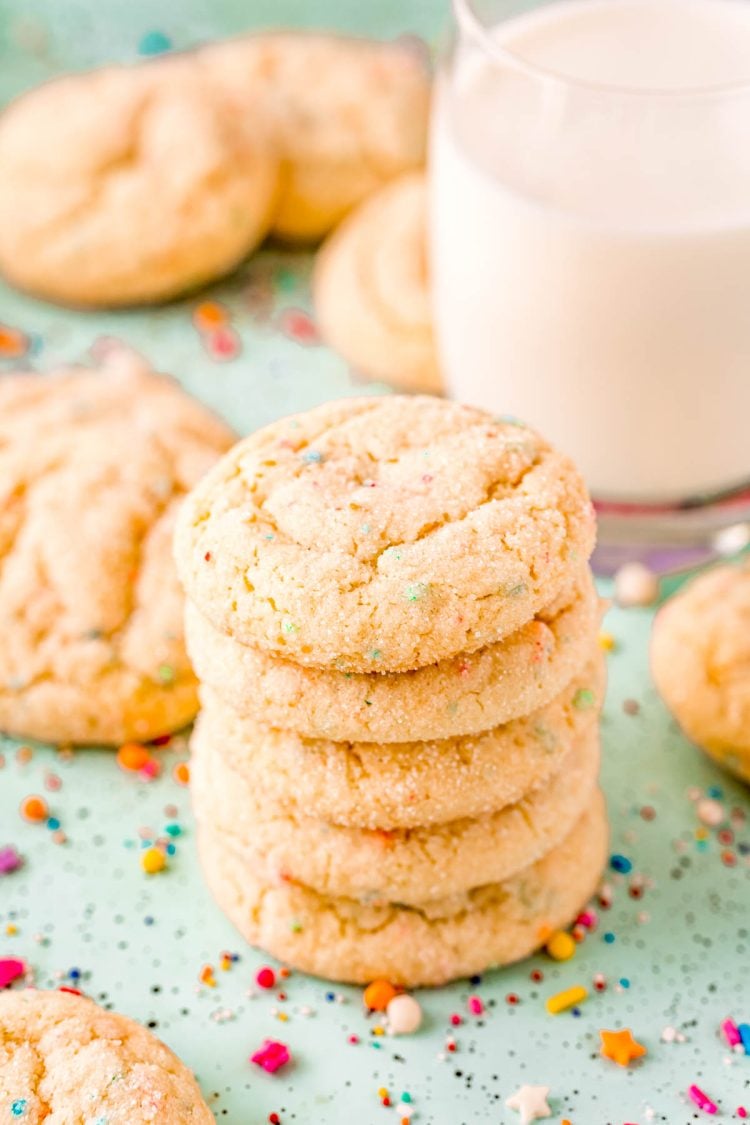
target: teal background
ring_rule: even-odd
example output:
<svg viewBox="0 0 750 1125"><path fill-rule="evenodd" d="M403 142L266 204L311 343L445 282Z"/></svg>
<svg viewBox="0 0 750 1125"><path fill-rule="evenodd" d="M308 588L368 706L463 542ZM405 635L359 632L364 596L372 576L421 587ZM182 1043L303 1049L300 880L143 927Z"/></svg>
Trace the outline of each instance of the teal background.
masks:
<svg viewBox="0 0 750 1125"><path fill-rule="evenodd" d="M724 1120L736 1119L737 1106L750 1104L750 1059L729 1055L716 1033L723 1017L750 1020L747 791L703 758L674 728L651 687L647 655L651 611L614 609L605 624L616 639L603 725L604 783L610 805L613 849L628 856L645 887L642 899L629 896L634 876L611 875L614 903L569 963L555 964L544 956L481 981L421 994L426 1024L417 1036L399 1040L373 1036L356 989L336 988L294 974L285 985L286 1001L267 994L248 996L257 968L269 959L246 948L212 904L197 873L188 794L171 779L172 764L185 755L182 739L163 751L164 775L150 785L119 771L110 752L85 751L62 755L50 748L35 748L30 761L17 758L18 743L0 739L0 845L14 843L26 858L23 869L0 880L0 956L23 956L42 987L77 980L90 995L148 1023L195 1069L218 1119L232 1125L260 1125L275 1111L285 1125L376 1125L400 1118L378 1100L378 1088L412 1094L416 1123L471 1125L519 1121L503 1104L521 1081L550 1085L554 1122L567 1117L573 1125L688 1124L700 1116L684 1095L694 1081L720 1103ZM359 380L336 355L288 328L289 311L309 312L309 257L265 252L207 295L223 305L242 348L228 363L210 358L191 319L202 296L150 312L74 315L0 288L0 324L25 332L28 348L23 358L0 360L0 369L20 363L44 370L60 362L88 358L94 341L113 336L134 346L245 432L285 412L341 395L387 390ZM389 35L407 32L436 37L447 12L443 3L222 2L10 2L0 0L0 96L5 97L58 71L116 58L133 59L145 32L162 31L180 48L212 36L278 23L333 27ZM598 1028L629 1026L650 1052L639 1065L624 1071L598 1057ZM183 829L168 871L150 879L141 872L138 849L174 821ZM595 973L605 974L607 989L591 995L578 1014L546 1015L543 999L565 986L591 983ZM724 845L695 818L695 796L716 791L731 818L733 839ZM69 841L57 846L48 828L24 824L17 809L25 795L44 792ZM270 1078L251 1065L247 1057L267 1035L287 1042L294 1066ZM469 992L481 994L487 1011L480 1020L465 1011ZM205 963L215 966L216 989L198 983ZM661 1043L665 1026L681 1029L686 1042ZM222 949L240 954L229 972L218 968ZM45 790L50 771L63 782L60 790ZM625 714L624 700L638 700L639 714ZM446 1035L454 1035L457 1051L445 1052ZM454 1029L448 1019L456 1011L466 1022ZM541 984L529 979L535 967L545 974ZM11 1119L0 1104L0 1124Z"/></svg>

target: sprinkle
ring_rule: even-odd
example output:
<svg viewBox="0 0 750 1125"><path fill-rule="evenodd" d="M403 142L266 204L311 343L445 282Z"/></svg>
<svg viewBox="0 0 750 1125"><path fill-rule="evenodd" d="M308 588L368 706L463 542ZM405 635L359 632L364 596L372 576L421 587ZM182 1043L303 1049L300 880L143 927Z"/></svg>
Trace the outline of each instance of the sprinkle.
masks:
<svg viewBox="0 0 750 1125"><path fill-rule="evenodd" d="M608 931L603 934L603 940L608 944L613 944L616 939L614 933Z"/></svg>
<svg viewBox="0 0 750 1125"><path fill-rule="evenodd" d="M46 822L49 812L47 803L42 797L35 795L30 795L23 800L20 807L21 816L27 821L31 823L39 823Z"/></svg>
<svg viewBox="0 0 750 1125"><path fill-rule="evenodd" d="M696 807L696 813L700 821L705 824L712 827L716 827L725 820L725 810L722 804L715 799L705 798L698 801Z"/></svg>
<svg viewBox="0 0 750 1125"><path fill-rule="evenodd" d="M750 1024L742 1023L738 1025L737 1029L741 1039L742 1044L746 1054L750 1054Z"/></svg>
<svg viewBox="0 0 750 1125"><path fill-rule="evenodd" d="M610 866L614 871L625 874L629 873L632 869L632 861L625 856L620 854L613 854L610 858Z"/></svg>
<svg viewBox="0 0 750 1125"><path fill-rule="evenodd" d="M188 762L183 761L175 764L172 771L173 780L178 784L184 786L188 786L190 779L190 767Z"/></svg>
<svg viewBox="0 0 750 1125"><path fill-rule="evenodd" d="M27 1100L23 1098L14 1100L11 1104L10 1109L11 1114L15 1117L19 1117L25 1114L27 1104Z"/></svg>
<svg viewBox="0 0 750 1125"><path fill-rule="evenodd" d="M250 1056L250 1061L261 1067L268 1073L272 1073L289 1063L291 1056L288 1047L281 1042L269 1039L265 1039L261 1047Z"/></svg>
<svg viewBox="0 0 750 1125"><path fill-rule="evenodd" d="M732 1019L728 1018L721 1023L721 1031L729 1047L735 1047L743 1041L739 1030L735 1022Z"/></svg>
<svg viewBox="0 0 750 1125"><path fill-rule="evenodd" d="M150 30L143 35L140 40L138 46L138 54L145 56L153 56L167 52L172 48L172 41L163 31L157 30Z"/></svg>
<svg viewBox="0 0 750 1125"><path fill-rule="evenodd" d="M508 1005L513 1006L517 1006L520 1002L519 996L515 993L511 992L506 995L505 1000ZM540 972L538 979L542 980L542 975ZM532 979L537 979L533 976L532 974Z"/></svg>
<svg viewBox="0 0 750 1125"><path fill-rule="evenodd" d="M363 993L363 1002L365 1007L370 1011L385 1011L397 993L395 988L390 982L380 979L369 984L365 989Z"/></svg>
<svg viewBox="0 0 750 1125"><path fill-rule="evenodd" d="M545 1005L547 1012L554 1015L564 1011L584 1001L588 996L588 990L583 986L573 986L550 997L546 1000Z"/></svg>
<svg viewBox="0 0 750 1125"><path fill-rule="evenodd" d="M546 944L545 949L549 956L558 961L564 961L573 957L576 949L576 944L573 938L567 933L563 931L557 931L550 938Z"/></svg>
<svg viewBox="0 0 750 1125"><path fill-rule="evenodd" d="M26 971L26 967L24 962L15 958L8 958L6 959L0 959L0 989L5 988L24 975Z"/></svg>
<svg viewBox="0 0 750 1125"><path fill-rule="evenodd" d="M316 464L322 463L324 460L324 456L321 452L314 449L305 450L300 456L302 460L307 463Z"/></svg>
<svg viewBox="0 0 750 1125"><path fill-rule="evenodd" d="M470 1012L474 1015L481 1015L484 1011L484 1005L480 997L475 995L473 995L468 998L467 1005Z"/></svg>
<svg viewBox="0 0 750 1125"><path fill-rule="evenodd" d="M20 869L23 864L23 858L13 845L0 846L0 876L8 875Z"/></svg>
<svg viewBox="0 0 750 1125"><path fill-rule="evenodd" d="M136 772L141 770L147 764L151 756L149 750L143 745L136 743L125 743L117 750L116 760L119 767L124 770Z"/></svg>
<svg viewBox="0 0 750 1125"><path fill-rule="evenodd" d="M624 565L616 572L614 580L615 590L615 599L621 607L645 607L653 604L659 598L659 579L649 568L638 562L632 562Z"/></svg>
<svg viewBox="0 0 750 1125"><path fill-rule="evenodd" d="M688 1094L693 1103L699 1107L704 1112L710 1115L715 1115L718 1111L718 1106L699 1088L693 1083L688 1089Z"/></svg>
<svg viewBox="0 0 750 1125"><path fill-rule="evenodd" d="M627 1066L633 1061L647 1054L646 1048L635 1040L630 1029L624 1029L619 1031L600 1030L601 1050L601 1055L623 1067Z"/></svg>
<svg viewBox="0 0 750 1125"><path fill-rule="evenodd" d="M407 994L401 994L394 997L388 1004L386 1011L390 1032L395 1035L410 1034L418 1030L422 1021L422 1011L417 999Z"/></svg>
<svg viewBox="0 0 750 1125"><path fill-rule="evenodd" d="M153 875L161 872L167 867L167 860L162 850L156 847L148 847L141 855L141 865L145 873L149 875Z"/></svg>
<svg viewBox="0 0 750 1125"><path fill-rule="evenodd" d="M226 307L215 301L204 301L193 310L192 319L193 325L201 332L210 332L222 326L229 324L230 317Z"/></svg>
<svg viewBox="0 0 750 1125"><path fill-rule="evenodd" d="M213 968L211 965L205 965L201 970L199 977L200 982L205 985L212 988L216 988L216 981Z"/></svg>
<svg viewBox="0 0 750 1125"><path fill-rule="evenodd" d="M578 710L585 710L590 709L594 705L596 701L594 693L590 689L580 688L576 693L573 699L573 706Z"/></svg>
<svg viewBox="0 0 750 1125"><path fill-rule="evenodd" d="M276 983L276 975L272 968L265 966L258 970L255 979L258 986L266 990L272 989Z"/></svg>
<svg viewBox="0 0 750 1125"><path fill-rule="evenodd" d="M406 587L405 596L409 602L415 602L422 599L429 593L430 587L429 583L420 582L411 584Z"/></svg>
<svg viewBox="0 0 750 1125"><path fill-rule="evenodd" d="M610 632L601 631L598 638L600 648L604 651L610 652L614 650L616 644L614 636Z"/></svg>

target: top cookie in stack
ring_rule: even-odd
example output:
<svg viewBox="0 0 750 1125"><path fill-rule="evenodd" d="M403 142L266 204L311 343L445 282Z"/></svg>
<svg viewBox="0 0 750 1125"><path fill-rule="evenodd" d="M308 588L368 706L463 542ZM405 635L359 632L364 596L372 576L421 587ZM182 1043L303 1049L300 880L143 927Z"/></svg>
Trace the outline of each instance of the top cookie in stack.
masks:
<svg viewBox="0 0 750 1125"><path fill-rule="evenodd" d="M606 823L596 785L598 746L596 723L603 676L596 650L597 602L586 563L593 545L594 521L586 489L574 466L523 425L437 399L394 397L340 401L270 426L237 445L202 482L183 507L175 542L178 567L190 600L188 642L203 685L204 710L195 735L194 797L206 875L219 901L250 939L305 970L354 981L384 975L406 984L435 983L524 956L573 917L593 889L604 858Z"/></svg>

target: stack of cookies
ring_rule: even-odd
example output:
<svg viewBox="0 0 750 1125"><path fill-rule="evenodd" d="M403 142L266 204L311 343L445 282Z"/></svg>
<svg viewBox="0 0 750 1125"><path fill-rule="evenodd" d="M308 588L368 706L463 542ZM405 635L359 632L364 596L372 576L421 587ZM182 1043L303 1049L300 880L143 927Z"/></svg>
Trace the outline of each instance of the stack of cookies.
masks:
<svg viewBox="0 0 750 1125"><path fill-rule="evenodd" d="M587 563L594 539L593 509L575 467L526 427L431 397L342 400L274 424L242 441L211 471L182 507L176 538L176 560L188 597L188 645L201 685L203 709L193 739L193 795L204 874L218 902L248 940L304 971L356 983L383 977L408 986L437 984L524 957L574 918L596 886L606 855L607 819L597 784L599 750L597 720L605 679L597 644L598 605Z"/></svg>

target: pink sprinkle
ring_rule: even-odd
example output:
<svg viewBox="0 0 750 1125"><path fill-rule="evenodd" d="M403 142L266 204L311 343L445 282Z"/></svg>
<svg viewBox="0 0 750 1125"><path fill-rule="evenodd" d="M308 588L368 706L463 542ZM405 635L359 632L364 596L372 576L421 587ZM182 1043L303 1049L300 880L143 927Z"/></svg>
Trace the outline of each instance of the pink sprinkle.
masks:
<svg viewBox="0 0 750 1125"><path fill-rule="evenodd" d="M264 989L271 989L275 986L276 980L276 976L272 968L264 966L256 973L256 982L258 986Z"/></svg>
<svg viewBox="0 0 750 1125"><path fill-rule="evenodd" d="M481 1015L484 1011L484 1006L480 997L474 995L468 998L468 1007L471 1013L475 1015Z"/></svg>
<svg viewBox="0 0 750 1125"><path fill-rule="evenodd" d="M710 1115L715 1115L718 1111L718 1106L701 1090L694 1084L688 1088L688 1094L692 1101L696 1105L704 1112Z"/></svg>
<svg viewBox="0 0 750 1125"><path fill-rule="evenodd" d="M454 1026L458 1026L462 1024L462 1019L460 1015L455 1013L450 1016L450 1023Z"/></svg>
<svg viewBox="0 0 750 1125"><path fill-rule="evenodd" d="M250 1056L251 1061L269 1073L273 1073L291 1061L291 1055L286 1045L278 1041L266 1039L258 1050Z"/></svg>
<svg viewBox="0 0 750 1125"><path fill-rule="evenodd" d="M578 915L575 923L584 927L590 930L595 928L598 921L598 917L594 911L590 910L586 910Z"/></svg>
<svg viewBox="0 0 750 1125"><path fill-rule="evenodd" d="M4 988L10 985L11 983L24 975L26 971L26 967L24 962L20 960L12 958L0 960L0 988Z"/></svg>
<svg viewBox="0 0 750 1125"><path fill-rule="evenodd" d="M744 1119L747 1118L748 1114L744 1106L737 1107L737 1116Z"/></svg>
<svg viewBox="0 0 750 1125"><path fill-rule="evenodd" d="M149 758L144 764L138 773L146 779L151 780L159 776L161 769L161 765L158 760L154 758Z"/></svg>
<svg viewBox="0 0 750 1125"><path fill-rule="evenodd" d="M732 1048L742 1042L741 1036L735 1022L732 1019L728 1018L721 1023L721 1030L728 1045Z"/></svg>
<svg viewBox="0 0 750 1125"><path fill-rule="evenodd" d="M348 1038L348 1042L353 1045L359 1044L359 1037L355 1034L350 1034Z"/></svg>
<svg viewBox="0 0 750 1125"><path fill-rule="evenodd" d="M234 329L227 327L220 327L202 336L204 345L211 358L217 361L231 360L240 354L241 348L240 340Z"/></svg>
<svg viewBox="0 0 750 1125"><path fill-rule="evenodd" d="M14 846L8 845L0 847L0 876L11 874L20 868L23 864L23 859Z"/></svg>

